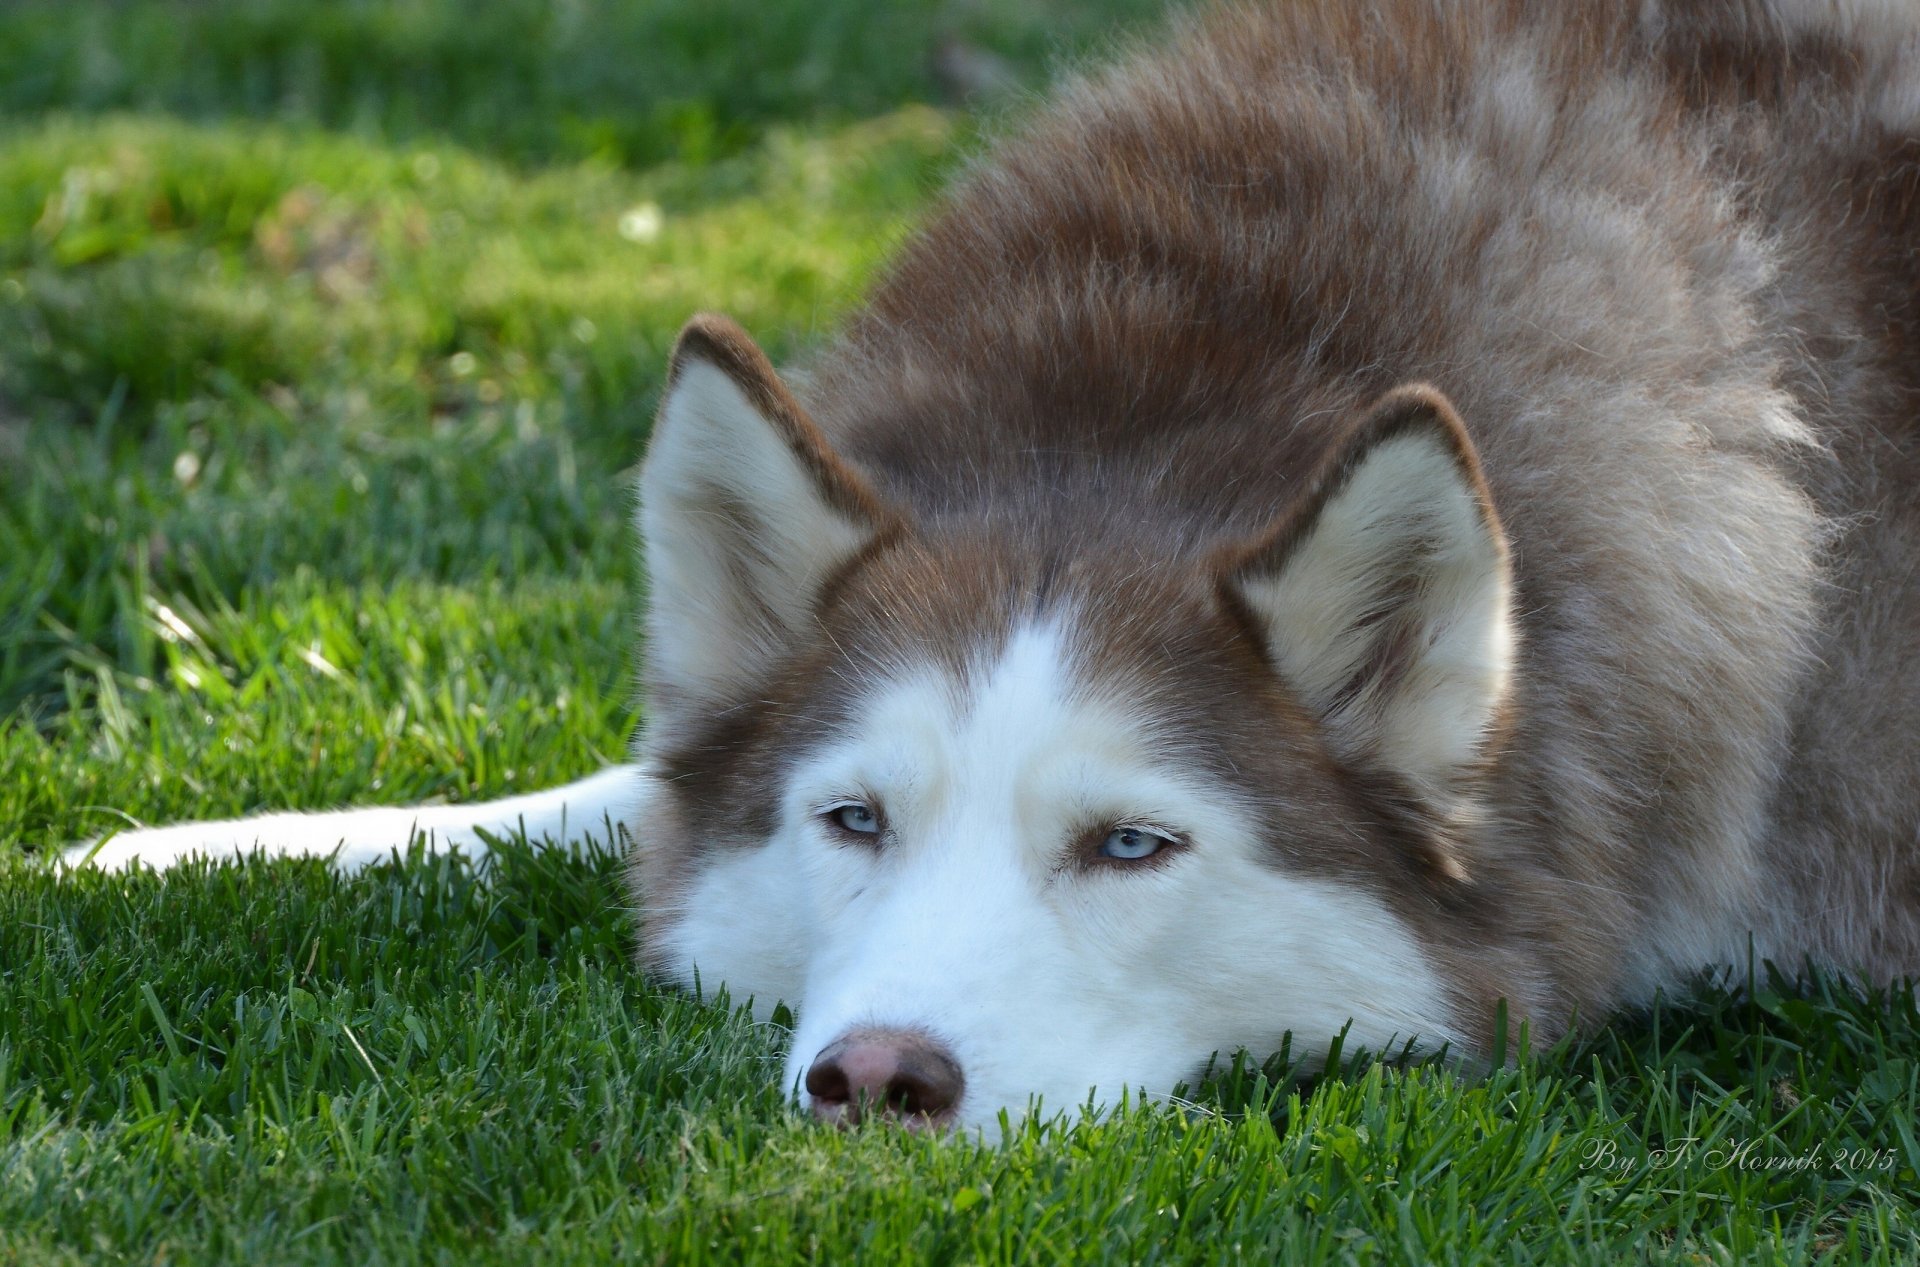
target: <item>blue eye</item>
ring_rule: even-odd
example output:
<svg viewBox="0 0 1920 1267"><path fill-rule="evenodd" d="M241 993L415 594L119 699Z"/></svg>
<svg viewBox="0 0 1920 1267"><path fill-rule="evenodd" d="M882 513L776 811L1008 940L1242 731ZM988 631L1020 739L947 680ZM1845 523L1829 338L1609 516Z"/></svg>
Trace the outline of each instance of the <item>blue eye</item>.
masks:
<svg viewBox="0 0 1920 1267"><path fill-rule="evenodd" d="M875 835L880 832L880 823L877 815L869 805L855 802L838 806L828 811L826 816L841 829L854 834Z"/></svg>
<svg viewBox="0 0 1920 1267"><path fill-rule="evenodd" d="M1136 827L1121 827L1109 833L1098 849L1099 856L1124 861L1140 860L1153 856L1164 847L1173 843L1170 838L1144 828Z"/></svg>

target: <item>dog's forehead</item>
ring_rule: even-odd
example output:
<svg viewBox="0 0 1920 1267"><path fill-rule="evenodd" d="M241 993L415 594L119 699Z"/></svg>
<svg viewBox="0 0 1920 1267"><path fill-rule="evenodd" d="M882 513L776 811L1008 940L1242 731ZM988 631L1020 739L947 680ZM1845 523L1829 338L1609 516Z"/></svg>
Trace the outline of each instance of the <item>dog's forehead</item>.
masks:
<svg viewBox="0 0 1920 1267"><path fill-rule="evenodd" d="M1253 776L1261 754L1274 757L1302 743L1306 728L1293 723L1291 702L1192 567L1116 551L1046 549L1017 541L965 539L933 549L917 542L875 562L840 594L824 639L826 666L810 706L824 750L873 765L889 761L923 779L934 768L1008 786L1083 789L1095 801L1102 771L1140 778L1155 768L1266 800L1276 787Z"/></svg>
<svg viewBox="0 0 1920 1267"><path fill-rule="evenodd" d="M858 766L862 777L895 784L939 779L1002 785L1028 781L1051 766L1101 756L1121 762L1140 760L1155 724L1152 715L1100 691L1078 665L1076 625L1071 614L1058 609L1019 621L991 638L984 636L962 648L927 643L870 663L866 672L840 675L842 723L819 756L830 764Z"/></svg>
<svg viewBox="0 0 1920 1267"><path fill-rule="evenodd" d="M972 679L991 673L1002 693L1051 672L1078 694L1097 693L1129 677L1171 677L1169 667L1191 682L1246 668L1221 657L1234 632L1208 587L1183 560L1108 542L1055 540L981 528L908 541L881 553L849 577L825 615L831 646L843 670L894 673L933 663L970 692L979 689Z"/></svg>
<svg viewBox="0 0 1920 1267"><path fill-rule="evenodd" d="M861 732L921 756L935 756L948 765L961 763L982 774L1045 763L1049 757L1139 759L1151 741L1158 722L1153 712L1115 694L1100 677L1087 671L1075 613L1057 609L1016 623L997 639L982 639L963 660L944 650L896 662L892 671L869 683L855 702Z"/></svg>

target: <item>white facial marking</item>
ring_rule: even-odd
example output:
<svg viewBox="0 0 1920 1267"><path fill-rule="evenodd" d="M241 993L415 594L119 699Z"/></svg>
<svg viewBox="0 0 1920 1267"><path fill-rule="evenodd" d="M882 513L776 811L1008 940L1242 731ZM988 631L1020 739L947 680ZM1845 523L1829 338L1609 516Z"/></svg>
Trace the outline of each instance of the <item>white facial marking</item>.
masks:
<svg viewBox="0 0 1920 1267"><path fill-rule="evenodd" d="M1193 1076L1215 1052L1271 1053L1291 1028L1297 1053L1317 1050L1351 1021L1350 1043L1383 1048L1414 1038L1434 1047L1452 1038L1442 985L1409 934L1377 900L1350 886L1281 873L1231 791L1171 759L1154 744L1152 717L1071 687L1069 630L1053 624L1017 630L992 664L978 667L971 692L932 667L873 684L853 732L796 764L775 838L712 863L688 896L674 943L710 988L724 978L736 997L789 991L798 972L800 1020L785 1075L795 1088L818 1051L855 1026L916 1027L949 1044L967 1079L958 1117L967 1125L988 1125L1003 1107L1018 1115L1037 1097L1045 1113L1113 1102L1126 1088L1161 1096ZM1084 842L1142 823L1180 837L1170 856L1149 862L1087 861ZM819 813L854 788L883 804L887 838L877 846L849 840Z"/></svg>
<svg viewBox="0 0 1920 1267"><path fill-rule="evenodd" d="M697 985L709 998L724 985L733 1006L751 1002L753 1015L764 1022L780 1003L797 1004L801 998L809 943L808 894L797 881L798 862L788 836L779 835L761 848L715 850L680 900L648 909L650 916L670 921L664 941L673 979L686 988Z"/></svg>

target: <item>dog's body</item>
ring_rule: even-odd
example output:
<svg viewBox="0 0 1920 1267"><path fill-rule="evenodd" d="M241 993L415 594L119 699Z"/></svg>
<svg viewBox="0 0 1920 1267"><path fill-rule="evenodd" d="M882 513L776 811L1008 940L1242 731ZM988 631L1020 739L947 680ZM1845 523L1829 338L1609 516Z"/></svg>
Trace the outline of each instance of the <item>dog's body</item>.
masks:
<svg viewBox="0 0 1920 1267"><path fill-rule="evenodd" d="M645 644L649 711L637 764L534 800L433 812L439 830L469 822L569 835L543 813L631 826L647 965L677 980L799 1006L790 1075L829 1116L876 1096L924 1119L978 1121L1038 1094L1054 1108L1174 1085L1219 1052L1318 1042L1486 1050L1500 999L1539 1036L1652 998L1717 965L1822 963L1879 983L1920 971L1920 19L1896 3L1398 3L1299 2L1274 13L1214 13L1162 51L1070 88L1059 105L967 179L808 376L803 404L733 326L701 318L682 337L642 484L642 523L653 595ZM392 846L396 827L366 812L122 834L105 856L164 860L190 848Z"/></svg>

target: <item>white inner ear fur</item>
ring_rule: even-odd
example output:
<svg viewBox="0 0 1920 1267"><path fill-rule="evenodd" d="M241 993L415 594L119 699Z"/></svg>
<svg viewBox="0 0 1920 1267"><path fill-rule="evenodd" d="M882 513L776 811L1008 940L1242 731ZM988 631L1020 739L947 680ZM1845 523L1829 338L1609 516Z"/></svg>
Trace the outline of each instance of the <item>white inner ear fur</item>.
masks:
<svg viewBox="0 0 1920 1267"><path fill-rule="evenodd" d="M665 399L641 479L640 526L650 581L649 648L655 678L696 699L722 694L776 655L805 620L826 577L870 540L872 531L833 508L800 458L730 376L705 360L693 359L682 365Z"/></svg>
<svg viewBox="0 0 1920 1267"><path fill-rule="evenodd" d="M1273 660L1306 704L1320 715L1341 757L1386 766L1444 805L1458 771L1475 761L1507 690L1514 648L1506 541L1443 433L1414 430L1387 437L1368 451L1275 572L1241 577L1242 595L1264 624Z"/></svg>

